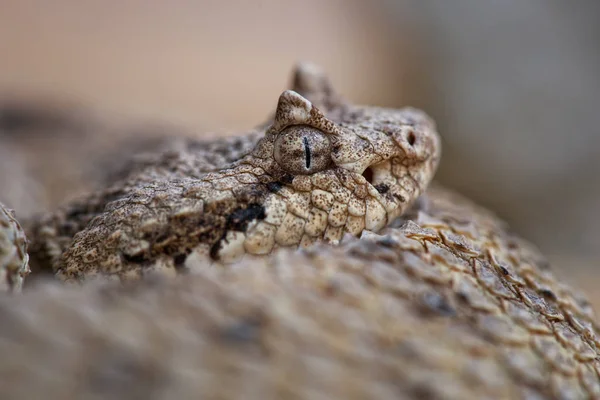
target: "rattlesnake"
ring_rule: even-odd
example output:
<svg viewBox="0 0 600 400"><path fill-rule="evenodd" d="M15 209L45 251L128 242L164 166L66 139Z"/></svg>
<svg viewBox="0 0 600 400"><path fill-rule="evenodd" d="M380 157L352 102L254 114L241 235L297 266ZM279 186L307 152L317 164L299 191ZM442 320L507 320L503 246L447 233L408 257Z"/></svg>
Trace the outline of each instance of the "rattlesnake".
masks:
<svg viewBox="0 0 600 400"><path fill-rule="evenodd" d="M414 109L395 110L354 106L341 99L318 69L304 65L295 74L293 90L282 93L272 122L242 137L203 143L189 139L175 140L153 156L132 160L109 187L25 224L34 271L51 270L61 280L86 286L41 283L20 295L0 299L0 397L5 398L314 398L600 398L600 340L592 309L583 296L555 279L542 255L491 213L439 185L430 185L441 153L434 123L423 113ZM123 286L92 278L117 278Z"/></svg>

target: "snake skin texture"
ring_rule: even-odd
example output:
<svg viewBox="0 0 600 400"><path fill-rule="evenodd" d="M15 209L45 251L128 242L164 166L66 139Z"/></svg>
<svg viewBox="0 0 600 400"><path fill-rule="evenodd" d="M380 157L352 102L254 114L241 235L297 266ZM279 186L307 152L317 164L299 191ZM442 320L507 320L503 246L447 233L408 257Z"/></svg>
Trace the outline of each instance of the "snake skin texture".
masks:
<svg viewBox="0 0 600 400"><path fill-rule="evenodd" d="M8 209L0 202L0 292L20 292L25 278L30 273L28 261L27 244L24 233L20 225L15 218L13 211Z"/></svg>
<svg viewBox="0 0 600 400"><path fill-rule="evenodd" d="M321 74L304 65L293 81L298 94L285 91L272 121L248 136L205 143L184 139L171 141L170 147L129 162L113 185L30 223L31 254L44 269L53 271L60 280L81 285L39 281L20 296L0 295L0 398L62 399L164 399L169 398L254 399L600 399L600 331L593 310L583 294L556 279L544 257L491 212L430 181L439 158L439 143L432 121L416 110L395 111L351 106L341 100ZM327 210L324 227L311 243L303 243L309 219L303 221L301 233L285 219ZM316 175L354 186L353 195L365 188L364 211L330 187L321 187ZM251 233L275 215L279 215L272 241L247 242ZM353 150L330 161L318 158L334 149L338 139L373 147L349 146ZM292 180L276 173L273 162L297 173ZM308 192L308 211L289 198ZM254 198L235 195L236 189L254 187ZM371 159L356 149L387 149ZM362 217L361 229L350 229L349 216ZM371 199L377 199L383 212L368 213ZM338 168L354 173L352 180L342 180ZM303 121L291 131L286 120ZM276 205L258 211L264 200ZM208 227L212 236L195 235ZM338 203L346 207L346 213L336 213ZM303 175L309 164L318 170ZM321 115L313 106L329 111ZM400 179L409 175L411 185ZM215 217L204 221L199 214Z"/></svg>
<svg viewBox="0 0 600 400"><path fill-rule="evenodd" d="M2 398L44 398L51 399L100 398L313 399L317 398L378 399L584 399L600 397L599 332L590 306L578 292L555 280L542 256L527 243L509 233L504 224L487 211L446 190L432 187L406 216L378 234L368 233L359 240L347 236L339 246L320 245L298 252L282 250L269 257L215 268L199 265L188 275L174 279L150 278L136 285L67 287L51 284L40 286L18 299L18 308L10 297L0 300L1 339L0 394Z"/></svg>

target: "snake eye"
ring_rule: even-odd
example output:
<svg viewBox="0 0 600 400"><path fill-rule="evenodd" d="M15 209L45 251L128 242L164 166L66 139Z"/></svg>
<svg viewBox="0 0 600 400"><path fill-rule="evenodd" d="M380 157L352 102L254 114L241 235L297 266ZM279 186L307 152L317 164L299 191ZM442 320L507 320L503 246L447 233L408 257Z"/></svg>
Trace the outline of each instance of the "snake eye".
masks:
<svg viewBox="0 0 600 400"><path fill-rule="evenodd" d="M316 129L306 125L296 125L287 128L280 132L274 144L274 155L275 159L280 166L288 172L294 175L306 175L321 171L328 167L331 162L331 144L329 139L326 134Z"/></svg>

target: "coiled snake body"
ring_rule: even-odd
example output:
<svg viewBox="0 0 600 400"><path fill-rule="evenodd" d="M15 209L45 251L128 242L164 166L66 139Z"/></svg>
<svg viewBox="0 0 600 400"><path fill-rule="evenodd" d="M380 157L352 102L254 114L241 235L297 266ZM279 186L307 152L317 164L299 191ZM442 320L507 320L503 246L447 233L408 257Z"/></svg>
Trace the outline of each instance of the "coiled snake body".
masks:
<svg viewBox="0 0 600 400"><path fill-rule="evenodd" d="M133 162L110 187L27 224L33 271L51 270L58 278L71 283L93 281L82 287L48 283L0 301L0 397L91 398L588 398L600 396L600 341L592 310L583 297L553 277L544 258L529 244L511 233L494 215L440 186L430 185L440 157L440 142L433 123L424 113L413 109L395 110L350 105L342 100L319 71L304 64L295 73L294 90L281 94L272 123L243 137L202 144L193 140L175 141L152 157ZM114 278L126 284L144 277L137 285L108 285L90 278Z"/></svg>

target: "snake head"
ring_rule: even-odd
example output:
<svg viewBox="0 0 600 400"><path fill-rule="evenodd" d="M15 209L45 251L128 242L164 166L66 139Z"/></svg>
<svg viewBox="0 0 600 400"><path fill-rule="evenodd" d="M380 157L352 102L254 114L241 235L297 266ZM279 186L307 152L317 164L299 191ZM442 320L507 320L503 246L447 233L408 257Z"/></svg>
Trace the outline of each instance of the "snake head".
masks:
<svg viewBox="0 0 600 400"><path fill-rule="evenodd" d="M440 158L440 140L433 121L421 111L409 108L401 109L356 106L346 103L335 93L326 77L315 67L303 64L297 68L294 80L294 90L287 90L280 95L273 121L252 153L240 161L263 169L268 177L265 182L275 196L267 199L266 214L293 215L295 234L290 235L289 246L299 241L308 244L320 238L337 243L346 232L359 236L363 230L377 231L402 214L422 192L433 178ZM310 99L314 99L322 108L317 107Z"/></svg>
<svg viewBox="0 0 600 400"><path fill-rule="evenodd" d="M101 193L99 207L92 201L93 209L102 210L73 239L58 262L57 273L64 280L77 280L96 274L117 276L123 280L136 279L148 270L160 270L170 274L188 265L203 265L192 260L229 263L247 255L257 256L269 254L277 247L305 247L317 241L336 243L347 233L358 236L365 230L378 231L404 212L426 187L434 175L440 156L440 142L433 122L422 112L412 109L389 109L351 105L336 94L328 80L317 68L302 63L295 72L293 89L280 94L274 117L267 127L240 139L251 144L260 132L264 132L252 150L244 150L221 140L217 144L236 155L236 161L222 168L182 177L177 171L190 171L213 153L204 147L199 155L196 147L173 154L165 153L165 161L144 169L115 192Z"/></svg>

